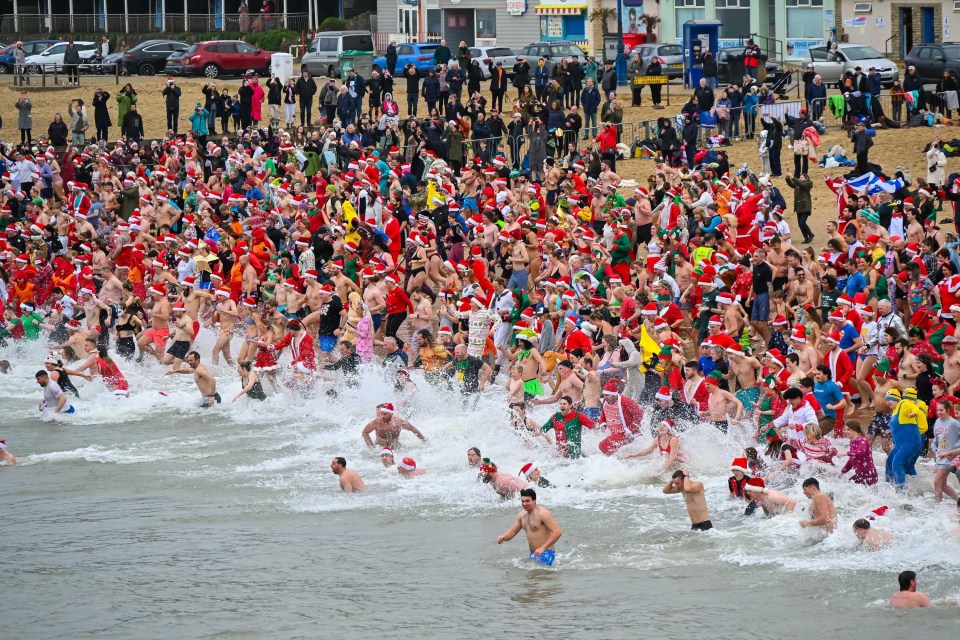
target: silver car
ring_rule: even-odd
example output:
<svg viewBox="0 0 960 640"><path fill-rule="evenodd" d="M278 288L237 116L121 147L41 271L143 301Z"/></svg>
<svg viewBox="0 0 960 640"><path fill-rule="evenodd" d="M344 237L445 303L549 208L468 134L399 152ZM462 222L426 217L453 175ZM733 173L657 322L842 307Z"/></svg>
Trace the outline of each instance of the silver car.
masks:
<svg viewBox="0 0 960 640"><path fill-rule="evenodd" d="M471 47L469 50L472 60L478 60L484 79L489 79L491 74L488 63L495 66L497 62L502 62L504 68L508 73L508 75L512 75L514 65L516 61L516 57L512 49L504 47Z"/></svg>
<svg viewBox="0 0 960 640"><path fill-rule="evenodd" d="M669 78L680 78L683 74L683 53L680 45L674 44L651 43L636 46L629 52L628 67L632 58L640 55L644 72L654 57L660 57L663 73Z"/></svg>

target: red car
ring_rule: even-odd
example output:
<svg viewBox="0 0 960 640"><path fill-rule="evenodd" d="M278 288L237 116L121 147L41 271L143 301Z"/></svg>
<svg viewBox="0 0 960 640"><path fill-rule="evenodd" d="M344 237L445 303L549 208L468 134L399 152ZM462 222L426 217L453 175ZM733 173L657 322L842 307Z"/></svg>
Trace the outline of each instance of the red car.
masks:
<svg viewBox="0 0 960 640"><path fill-rule="evenodd" d="M263 50L243 41L234 40L198 42L184 52L176 53L167 59L164 73L187 76L202 75L212 79L228 73L241 74L250 69L268 77L270 70L272 52Z"/></svg>

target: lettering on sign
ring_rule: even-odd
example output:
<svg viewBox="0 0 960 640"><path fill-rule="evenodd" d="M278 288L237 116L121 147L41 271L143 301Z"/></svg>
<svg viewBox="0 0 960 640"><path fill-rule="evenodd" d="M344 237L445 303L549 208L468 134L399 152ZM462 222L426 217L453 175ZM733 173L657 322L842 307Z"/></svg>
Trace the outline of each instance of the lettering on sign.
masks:
<svg viewBox="0 0 960 640"><path fill-rule="evenodd" d="M659 85L668 84L669 80L668 76L635 76L633 79L633 85Z"/></svg>

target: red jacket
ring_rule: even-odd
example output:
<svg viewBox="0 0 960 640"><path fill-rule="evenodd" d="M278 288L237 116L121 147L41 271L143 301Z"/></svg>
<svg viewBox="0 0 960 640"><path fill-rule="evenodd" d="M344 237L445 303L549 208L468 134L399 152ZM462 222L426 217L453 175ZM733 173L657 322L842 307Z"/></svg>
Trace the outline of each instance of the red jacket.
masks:
<svg viewBox="0 0 960 640"><path fill-rule="evenodd" d="M279 352L283 350L287 345L291 347L293 358L291 365L296 369L302 372L317 371L316 355L313 339L307 331L302 331L299 341L295 340L293 333L287 332L280 341L272 345L273 349Z"/></svg>
<svg viewBox="0 0 960 640"><path fill-rule="evenodd" d="M398 314L406 312L413 312L413 306L409 298L400 286L395 286L389 292L386 298L386 311L388 315Z"/></svg>

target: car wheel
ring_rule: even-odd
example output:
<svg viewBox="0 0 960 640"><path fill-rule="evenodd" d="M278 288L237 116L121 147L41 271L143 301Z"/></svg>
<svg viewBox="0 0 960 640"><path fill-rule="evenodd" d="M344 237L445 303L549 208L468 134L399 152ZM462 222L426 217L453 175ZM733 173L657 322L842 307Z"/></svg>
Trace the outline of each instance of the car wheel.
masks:
<svg viewBox="0 0 960 640"><path fill-rule="evenodd" d="M218 78L220 71L219 67L215 64L208 64L203 67L202 71L204 76L211 79Z"/></svg>
<svg viewBox="0 0 960 640"><path fill-rule="evenodd" d="M12 71L5 65L0 65L0 75L9 73Z"/></svg>
<svg viewBox="0 0 960 640"><path fill-rule="evenodd" d="M327 75L328 78L335 78L337 77L335 68L333 65L329 65L331 66L328 66Z"/></svg>
<svg viewBox="0 0 960 640"><path fill-rule="evenodd" d="M148 62L141 64L138 71L139 75L148 76L155 75L156 69L153 63Z"/></svg>

